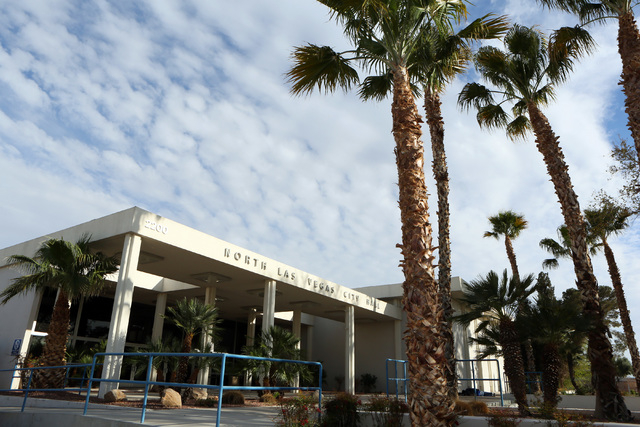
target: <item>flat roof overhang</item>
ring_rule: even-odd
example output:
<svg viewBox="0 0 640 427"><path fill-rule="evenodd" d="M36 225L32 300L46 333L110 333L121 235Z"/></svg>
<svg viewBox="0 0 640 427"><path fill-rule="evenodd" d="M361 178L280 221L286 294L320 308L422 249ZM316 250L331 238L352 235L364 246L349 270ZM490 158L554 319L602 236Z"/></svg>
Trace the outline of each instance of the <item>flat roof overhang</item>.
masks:
<svg viewBox="0 0 640 427"><path fill-rule="evenodd" d="M141 251L137 275L134 279L134 301L155 304L158 292L168 292L168 304L185 297L204 297L207 286L215 286L220 317L232 320L246 320L250 309L262 310L265 280L271 279L276 281L277 293L275 303L275 312L287 312L299 308L303 313L344 322L344 310L347 305L355 306L355 322L366 322L400 320L402 315L401 308L349 288L331 282L281 263L141 209L135 207L5 249L0 252L2 258L19 252L32 257L44 239L52 237L75 241L84 233L91 233L93 241L92 247L110 256L121 254L126 234L133 233L141 236ZM114 293L115 283L106 289L106 295Z"/></svg>

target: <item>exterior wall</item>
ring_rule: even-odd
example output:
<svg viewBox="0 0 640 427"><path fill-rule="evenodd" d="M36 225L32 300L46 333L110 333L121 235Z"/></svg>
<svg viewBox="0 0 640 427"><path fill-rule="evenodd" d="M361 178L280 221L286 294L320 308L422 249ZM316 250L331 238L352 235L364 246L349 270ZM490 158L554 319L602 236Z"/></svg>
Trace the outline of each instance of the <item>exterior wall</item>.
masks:
<svg viewBox="0 0 640 427"><path fill-rule="evenodd" d="M0 369L5 369L12 368L17 358L11 355L13 343L17 339L22 339L21 354L26 354L32 328L35 324L35 317L39 298L36 292L29 292L28 294L15 297L4 305L0 306ZM0 292L4 291L11 282L11 280L19 276L19 271L9 267L0 268ZM4 372L0 374L0 388L9 388L12 374Z"/></svg>
<svg viewBox="0 0 640 427"><path fill-rule="evenodd" d="M339 322L328 319L316 317L313 332L313 360L322 362L324 372L326 372L326 383L325 387L329 390L337 390L338 384L335 377L341 377L344 379L345 371L345 323ZM356 331L356 356L358 353L358 340ZM344 382L343 380L341 390L344 390Z"/></svg>
<svg viewBox="0 0 640 427"><path fill-rule="evenodd" d="M386 377L386 369L385 367L386 359L395 359L395 339L394 322L374 322L370 323L356 323L356 384L360 381L361 375L366 374L371 374L377 376L376 388L372 391L383 392L387 389L385 387ZM362 391L361 387L356 390Z"/></svg>

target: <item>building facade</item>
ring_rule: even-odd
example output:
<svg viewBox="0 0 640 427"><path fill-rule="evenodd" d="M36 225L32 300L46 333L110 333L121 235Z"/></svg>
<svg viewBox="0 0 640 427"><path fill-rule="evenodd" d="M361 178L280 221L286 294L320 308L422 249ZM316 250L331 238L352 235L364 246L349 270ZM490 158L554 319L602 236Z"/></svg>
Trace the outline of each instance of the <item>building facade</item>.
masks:
<svg viewBox="0 0 640 427"><path fill-rule="evenodd" d="M139 208L134 207L1 250L0 260L16 254L32 256L46 239L55 238L76 241L84 234L91 235L93 249L120 258L120 270L109 278L104 294L72 303L69 348L88 348L106 339L106 351L115 353L145 349L151 341L165 340L177 332L164 317L167 308L182 298L196 298L217 306L222 323L221 341L214 350L240 354L243 346L253 342L257 331L264 331L276 324L291 331L301 340L301 348L306 360L322 361L327 388L355 392L358 380L364 373L378 377L376 389L385 390L385 364L387 359L404 359L403 334L405 323L401 306L402 286L398 284L352 289L323 279ZM0 308L0 367L12 367L18 353L24 357L46 334L47 324L56 296L53 290L16 297ZM467 362L459 362L457 371L462 379L474 377L496 378L499 369L488 363L473 368ZM455 325L456 354L460 360L475 359L475 349L469 342L469 330ZM121 359L113 358L105 363L103 378L126 378L132 367L122 365ZM21 274L9 264L0 267L0 292ZM474 388L497 391L497 384L490 381L476 383ZM455 277L451 286L454 294L461 292L462 281ZM7 388L10 376L0 377L0 388ZM111 387L113 383L101 383L101 396ZM471 387L472 382L464 380L460 388Z"/></svg>

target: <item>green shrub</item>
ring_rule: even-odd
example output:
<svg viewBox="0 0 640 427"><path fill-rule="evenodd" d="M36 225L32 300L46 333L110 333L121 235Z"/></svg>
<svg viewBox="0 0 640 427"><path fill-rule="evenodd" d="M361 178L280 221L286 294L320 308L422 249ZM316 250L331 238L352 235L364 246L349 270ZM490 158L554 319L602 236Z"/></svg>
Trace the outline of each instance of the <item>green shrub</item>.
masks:
<svg viewBox="0 0 640 427"><path fill-rule="evenodd" d="M318 420L319 411L314 398L310 396L302 395L298 397L287 399L282 399L280 403L282 409L276 419L276 426L281 427L297 427L301 426L310 427L318 427Z"/></svg>
<svg viewBox="0 0 640 427"><path fill-rule="evenodd" d="M224 392L222 398L222 404L237 405L244 405L245 402L244 395L240 392L236 390L232 390L230 391Z"/></svg>
<svg viewBox="0 0 640 427"><path fill-rule="evenodd" d="M325 411L322 421L322 427L355 427L359 425L359 420L358 407L361 403L356 396L345 393L338 393L334 398L325 402L323 406Z"/></svg>

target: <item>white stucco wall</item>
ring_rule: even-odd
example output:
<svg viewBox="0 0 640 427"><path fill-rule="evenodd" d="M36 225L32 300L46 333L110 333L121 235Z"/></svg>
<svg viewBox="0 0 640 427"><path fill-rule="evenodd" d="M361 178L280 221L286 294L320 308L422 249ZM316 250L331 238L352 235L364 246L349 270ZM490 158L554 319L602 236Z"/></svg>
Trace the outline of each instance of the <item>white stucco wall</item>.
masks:
<svg viewBox="0 0 640 427"><path fill-rule="evenodd" d="M21 353L25 354L27 349L28 341L35 318L36 303L37 295L34 291L29 293L30 294L17 296L12 299L5 304L0 306L0 345L0 369L10 369L14 367L15 357L11 353L13 344L16 339L23 339L22 344ZM16 269L5 266L0 269L0 292L4 291L14 278L18 277L19 273ZM5 372L0 372L0 388L9 388L10 384L11 373Z"/></svg>
<svg viewBox="0 0 640 427"><path fill-rule="evenodd" d="M386 379L385 363L386 359L395 359L395 345L394 322L374 322L366 323L356 324L356 379L358 382L363 374L372 374L377 376L376 389L372 391L384 392ZM362 391L361 387L356 391Z"/></svg>
<svg viewBox="0 0 640 427"><path fill-rule="evenodd" d="M340 376L344 377L345 373L345 323L324 318L316 317L313 333L313 361L322 361L324 370L326 373L326 387L330 390L336 389L337 385L335 377ZM358 345L356 341L356 355L358 351ZM344 391L344 382L342 388Z"/></svg>

